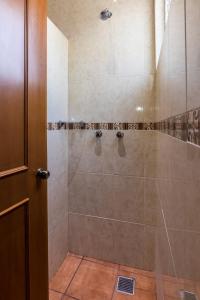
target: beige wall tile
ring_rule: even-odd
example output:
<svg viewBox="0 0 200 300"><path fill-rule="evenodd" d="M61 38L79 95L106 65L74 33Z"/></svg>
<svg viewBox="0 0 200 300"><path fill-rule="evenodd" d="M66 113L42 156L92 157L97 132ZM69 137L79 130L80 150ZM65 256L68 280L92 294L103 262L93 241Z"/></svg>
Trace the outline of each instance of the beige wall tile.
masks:
<svg viewBox="0 0 200 300"><path fill-rule="evenodd" d="M48 131L48 168L51 174L51 175L48 181L48 219L49 255L49 278L51 279L63 261L67 253L68 249L67 237L68 231L67 225L68 223L68 192L66 183L68 180L68 146L67 142L68 138L68 133L65 131ZM48 122L58 122L59 120L66 121L68 120L68 41L61 31L48 19L47 24L48 33L47 44L48 51L47 68L47 86L48 108Z"/></svg>
<svg viewBox="0 0 200 300"><path fill-rule="evenodd" d="M136 267L144 269L148 266L150 271L151 271L149 263L153 261L152 252L154 240L151 234L146 234L145 230L151 230L150 226L146 229L144 225L122 222L112 220L74 214L69 214L70 222L70 226L69 230L70 238L70 250L76 253L88 254L89 256L122 264Z"/></svg>
<svg viewBox="0 0 200 300"><path fill-rule="evenodd" d="M161 120L182 113L186 111L186 56L185 25L185 5L183 0L172 0L168 21L165 32L163 44L157 71L156 78L156 120Z"/></svg>
<svg viewBox="0 0 200 300"><path fill-rule="evenodd" d="M49 0L49 6L48 13L50 17L64 32L69 39L69 87L70 119L78 121L83 120L89 122L94 121L98 122L135 121L142 121L146 120L151 121L154 117L152 78L155 72L155 47L153 42L154 38L154 21L153 16L154 6L153 1L143 1L139 0L135 1L125 0L122 2L111 2L109 8L113 13L113 17L106 22L101 21L99 17L101 10L109 4L105 1L75 1L60 1ZM144 110L142 114L136 111L136 106L143 106Z"/></svg>
<svg viewBox="0 0 200 300"><path fill-rule="evenodd" d="M200 5L199 1L193 0L186 0L186 22L187 28L187 54L188 88L188 94L187 109L189 110L200 106L199 98L200 94L200 84L199 80L200 76L200 64L199 60L200 42L200 31L199 27L200 13Z"/></svg>

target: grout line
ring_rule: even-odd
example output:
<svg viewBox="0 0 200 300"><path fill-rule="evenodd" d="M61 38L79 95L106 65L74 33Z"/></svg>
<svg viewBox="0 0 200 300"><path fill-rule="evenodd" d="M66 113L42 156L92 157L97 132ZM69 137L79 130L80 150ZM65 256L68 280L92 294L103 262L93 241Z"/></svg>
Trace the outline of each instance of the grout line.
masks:
<svg viewBox="0 0 200 300"><path fill-rule="evenodd" d="M78 271L81 264L83 260L83 256L80 260L80 262L78 266L71 279L64 293L66 296L67 294L67 292L74 278Z"/></svg>
<svg viewBox="0 0 200 300"><path fill-rule="evenodd" d="M115 293L116 289L116 285L118 273L117 274L117 275L115 279L115 282L112 293L111 300L114 298Z"/></svg>
<svg viewBox="0 0 200 300"><path fill-rule="evenodd" d="M142 227L148 226L149 227L155 228L158 226L154 225L150 225L141 223L137 223L133 222L120 220L111 218L102 217L98 216L88 215L86 213L86 215L79 213L73 212L69 212L69 215L74 215L86 217L99 219L108 221L112 221L116 222L129 224L136 225Z"/></svg>
<svg viewBox="0 0 200 300"><path fill-rule="evenodd" d="M91 258L91 261L90 258L91 257L83 256L83 261L85 261L93 263L106 267L112 268L114 270L120 271L119 270L120 265L116 263L113 263L109 261L106 261L94 258L97 261L95 261L92 260L93 258ZM117 265L116 266L116 268L110 265L109 264ZM99 262L97 262L99 261L98 260L103 262L105 262L105 264ZM107 262L108 265L106 265Z"/></svg>
<svg viewBox="0 0 200 300"><path fill-rule="evenodd" d="M100 173L93 172L89 172L85 171L87 172L76 172L76 175L88 175L105 176L121 177L126 178L134 178L146 180L166 180L171 181L171 179L179 181L189 180L190 181L194 181L190 178L192 177L181 178L183 177L173 177L169 176L163 177L165 176L150 176L152 177L146 176L128 175L117 173L106 173L98 172ZM200 146L189 142L187 143L193 146L200 147ZM174 138L175 140L175 138L169 135L169 137ZM168 160L171 162L171 159ZM161 159L158 161L162 161ZM151 162L153 161L151 160L150 160Z"/></svg>
<svg viewBox="0 0 200 300"><path fill-rule="evenodd" d="M61 295L63 295L63 293L51 288L49 288L49 291L52 291Z"/></svg>
<svg viewBox="0 0 200 300"><path fill-rule="evenodd" d="M70 298L70 299L79 300L81 299L74 298L74 297L63 294L61 298L61 300L64 300L64 296L65 298L66 296Z"/></svg>
<svg viewBox="0 0 200 300"><path fill-rule="evenodd" d="M164 223L165 230L168 242L168 244L169 248L172 261L172 263L174 271L175 276L177 279L177 275L175 262L173 254L172 249L171 243L168 230L166 221L164 212L162 208L161 209L162 215Z"/></svg>
<svg viewBox="0 0 200 300"><path fill-rule="evenodd" d="M49 290L57 293L63 295L63 293L53 288L49 288Z"/></svg>
<svg viewBox="0 0 200 300"><path fill-rule="evenodd" d="M187 233L191 233L198 234L199 236L200 232L200 231L187 229L183 228L183 229L176 228L169 226L167 226L167 229L170 230L178 232Z"/></svg>
<svg viewBox="0 0 200 300"><path fill-rule="evenodd" d="M186 113L188 110L188 46L187 48L188 44L188 35L187 28L188 30L187 23L188 25L187 20L187 4L186 0L184 0L184 17L185 29L184 27L185 31L185 82L186 86L185 84L186 90ZM188 121L187 123L187 141L188 139Z"/></svg>

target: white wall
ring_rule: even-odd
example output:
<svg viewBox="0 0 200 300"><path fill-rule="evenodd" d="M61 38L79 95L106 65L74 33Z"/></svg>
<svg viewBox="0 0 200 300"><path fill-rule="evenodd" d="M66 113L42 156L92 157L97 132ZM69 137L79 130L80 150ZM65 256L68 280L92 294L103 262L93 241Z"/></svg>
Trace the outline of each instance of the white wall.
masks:
<svg viewBox="0 0 200 300"><path fill-rule="evenodd" d="M67 189L68 173L68 134L66 130L48 130L48 168L51 172L51 176L48 182L48 201L49 233L49 277L51 278L58 268L66 256L68 249L67 235L68 229L68 193ZM48 122L59 122L59 120L66 121L68 120L68 41L61 31L48 19L47 21L48 35L47 48L48 46L47 77L48 113Z"/></svg>
<svg viewBox="0 0 200 300"><path fill-rule="evenodd" d="M158 64L159 59L163 41L164 36L165 24L165 0L155 0L155 36L156 54L156 64Z"/></svg>
<svg viewBox="0 0 200 300"><path fill-rule="evenodd" d="M52 122L62 120L67 121L68 115L68 40L64 35L54 24L49 18L47 22L48 26L48 40L47 45L48 49L47 53L48 57L47 72L48 87L47 91L48 99L48 122Z"/></svg>

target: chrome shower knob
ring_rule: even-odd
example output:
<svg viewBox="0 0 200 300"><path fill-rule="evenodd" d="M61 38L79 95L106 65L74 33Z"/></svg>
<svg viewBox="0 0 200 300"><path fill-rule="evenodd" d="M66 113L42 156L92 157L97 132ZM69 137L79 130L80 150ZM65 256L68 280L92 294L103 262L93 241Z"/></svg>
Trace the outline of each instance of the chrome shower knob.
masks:
<svg viewBox="0 0 200 300"><path fill-rule="evenodd" d="M124 137L124 133L120 131L118 131L116 135L118 138L123 138Z"/></svg>
<svg viewBox="0 0 200 300"><path fill-rule="evenodd" d="M97 130L99 131L96 131L96 137L98 138L102 137L103 134L101 130Z"/></svg>

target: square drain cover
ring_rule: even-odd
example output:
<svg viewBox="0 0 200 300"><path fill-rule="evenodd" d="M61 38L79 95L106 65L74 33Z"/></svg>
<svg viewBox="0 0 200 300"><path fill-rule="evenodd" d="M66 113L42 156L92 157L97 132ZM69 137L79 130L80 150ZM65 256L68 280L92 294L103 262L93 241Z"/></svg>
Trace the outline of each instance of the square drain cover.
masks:
<svg viewBox="0 0 200 300"><path fill-rule="evenodd" d="M181 299L184 300L198 300L198 296L197 298L196 294L193 293L188 291L180 291Z"/></svg>
<svg viewBox="0 0 200 300"><path fill-rule="evenodd" d="M136 281L135 278L131 278L122 276L118 276L117 283L117 289L116 287L117 292L118 292L129 295L134 295L135 285Z"/></svg>

